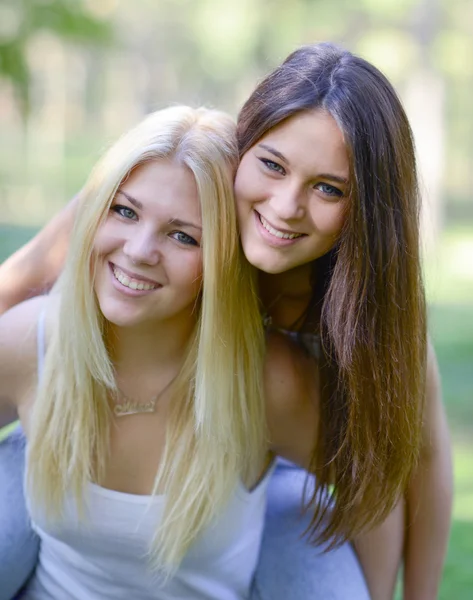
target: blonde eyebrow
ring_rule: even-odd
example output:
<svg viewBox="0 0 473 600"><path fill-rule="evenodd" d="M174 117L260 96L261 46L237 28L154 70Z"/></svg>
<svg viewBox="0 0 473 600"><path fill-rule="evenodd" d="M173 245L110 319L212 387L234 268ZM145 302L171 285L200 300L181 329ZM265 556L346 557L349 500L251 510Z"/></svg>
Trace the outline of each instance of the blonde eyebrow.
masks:
<svg viewBox="0 0 473 600"><path fill-rule="evenodd" d="M138 200L132 196L120 189L118 189L117 192L125 196L126 199L137 208L141 210L143 209L143 204Z"/></svg>
<svg viewBox="0 0 473 600"><path fill-rule="evenodd" d="M167 223L170 225L174 225L178 227L190 227L202 232L202 228L194 223L183 221L179 219L175 218L176 219L172 219Z"/></svg>

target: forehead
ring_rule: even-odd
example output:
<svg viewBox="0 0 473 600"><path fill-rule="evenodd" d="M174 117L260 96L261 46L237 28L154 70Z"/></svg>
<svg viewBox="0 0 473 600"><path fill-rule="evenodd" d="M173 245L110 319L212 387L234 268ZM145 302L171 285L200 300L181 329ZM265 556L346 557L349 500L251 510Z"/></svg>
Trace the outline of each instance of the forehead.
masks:
<svg viewBox="0 0 473 600"><path fill-rule="evenodd" d="M285 156L292 166L301 166L311 171L316 170L322 172L335 173L347 178L349 169L348 156L343 134L334 118L326 110L316 109L299 113L287 119L269 131L257 142L256 146L262 143L273 147Z"/></svg>
<svg viewBox="0 0 473 600"><path fill-rule="evenodd" d="M195 177L189 168L173 160L158 159L145 162L137 166L120 186L120 189L140 202L146 208L168 213L172 212L173 217L187 215L200 216L200 202Z"/></svg>

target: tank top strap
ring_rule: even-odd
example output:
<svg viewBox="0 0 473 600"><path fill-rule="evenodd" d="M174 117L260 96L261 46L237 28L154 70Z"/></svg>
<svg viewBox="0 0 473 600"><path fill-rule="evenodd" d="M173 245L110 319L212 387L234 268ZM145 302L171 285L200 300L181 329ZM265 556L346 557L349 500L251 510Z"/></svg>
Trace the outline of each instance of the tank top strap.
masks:
<svg viewBox="0 0 473 600"><path fill-rule="evenodd" d="M37 327L37 365L38 381L40 381L42 376L44 364L45 356L45 322L46 312L44 308L40 313L38 318Z"/></svg>

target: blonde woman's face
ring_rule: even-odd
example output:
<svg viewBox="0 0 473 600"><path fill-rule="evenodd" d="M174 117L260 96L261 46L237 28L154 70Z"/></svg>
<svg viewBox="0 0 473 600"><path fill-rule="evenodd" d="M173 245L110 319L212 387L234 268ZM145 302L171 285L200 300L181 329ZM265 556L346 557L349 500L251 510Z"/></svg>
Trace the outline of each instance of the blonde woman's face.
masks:
<svg viewBox="0 0 473 600"><path fill-rule="evenodd" d="M164 320L188 319L199 291L202 272L202 260L201 249L202 227L199 198L194 177L190 170L183 166L167 160L155 160L143 164L136 168L119 188L104 223L98 230L94 245L96 272L95 289L100 308L106 319L118 326L152 325Z"/></svg>
<svg viewBox="0 0 473 600"><path fill-rule="evenodd" d="M269 131L243 156L235 178L235 192L242 244L246 256L251 263L261 270L270 273L281 273L313 261L329 251L338 239L345 219L348 197L349 161L342 133L332 116L320 109L295 115Z"/></svg>

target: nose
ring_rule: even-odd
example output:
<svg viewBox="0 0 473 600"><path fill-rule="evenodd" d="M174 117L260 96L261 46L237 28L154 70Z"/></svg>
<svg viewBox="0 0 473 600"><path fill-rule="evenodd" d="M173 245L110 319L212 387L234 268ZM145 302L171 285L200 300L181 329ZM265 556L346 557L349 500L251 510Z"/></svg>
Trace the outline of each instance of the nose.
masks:
<svg viewBox="0 0 473 600"><path fill-rule="evenodd" d="M134 232L132 237L129 238L124 245L123 250L124 253L133 264L145 264L151 266L158 264L161 258L160 246L160 242L158 237L154 231L149 231L144 228Z"/></svg>
<svg viewBox="0 0 473 600"><path fill-rule="evenodd" d="M272 209L277 217L282 221L288 222L301 219L304 217L306 209L306 195L301 187L295 183L288 182L288 184L284 186L278 186L277 190L275 190L271 198L270 203Z"/></svg>

